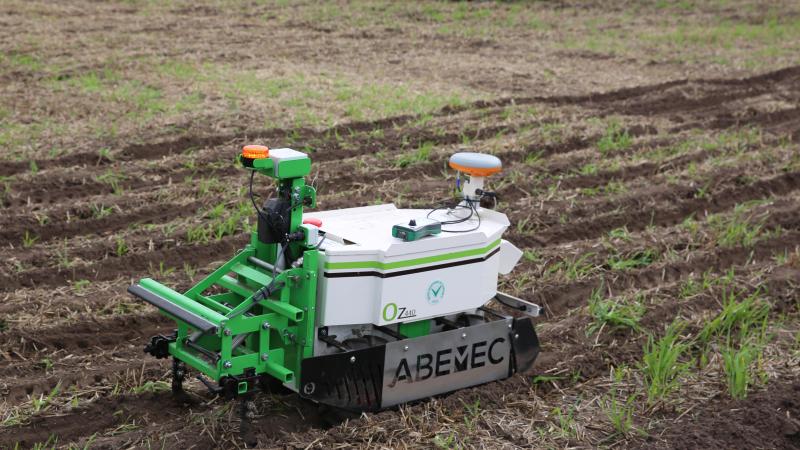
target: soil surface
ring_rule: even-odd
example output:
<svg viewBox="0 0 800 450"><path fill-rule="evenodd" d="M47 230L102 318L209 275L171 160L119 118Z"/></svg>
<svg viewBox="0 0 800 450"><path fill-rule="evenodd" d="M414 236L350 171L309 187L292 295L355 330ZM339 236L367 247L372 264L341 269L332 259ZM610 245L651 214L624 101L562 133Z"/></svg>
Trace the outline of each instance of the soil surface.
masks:
<svg viewBox="0 0 800 450"><path fill-rule="evenodd" d="M243 448L235 405L214 397L196 380L187 381L188 398L173 398L169 391L169 363L145 356L141 350L151 336L172 331L172 323L125 293L128 284L146 275L185 290L246 244L255 217L246 195L247 176L233 164L233 156L247 142L308 151L320 210L393 202L401 207L430 207L448 196L455 176L445 165L450 154L463 149L492 153L503 160L503 173L488 179L512 225L503 236L526 252L511 275L501 278L499 289L543 305L545 314L535 321L543 351L529 373L377 413L348 418L288 394L260 395L253 427L261 448L535 448L577 447L686 448L800 448L800 75L800 8L789 1L765 7L749 2L540 3L250 2L9 2L0 8L0 448ZM672 323L682 350L670 366L666 390L656 396L648 354ZM735 393L729 356L743 355L744 392ZM731 320L725 332L710 332L710 322ZM273 188L259 185L258 194L268 196Z"/></svg>

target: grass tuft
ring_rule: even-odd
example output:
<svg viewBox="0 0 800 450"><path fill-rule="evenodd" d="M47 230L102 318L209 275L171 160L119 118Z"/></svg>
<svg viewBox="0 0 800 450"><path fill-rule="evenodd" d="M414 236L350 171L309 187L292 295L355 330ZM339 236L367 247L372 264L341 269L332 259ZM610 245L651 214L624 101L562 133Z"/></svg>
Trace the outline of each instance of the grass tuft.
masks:
<svg viewBox="0 0 800 450"><path fill-rule="evenodd" d="M610 328L610 331L625 329L640 330L639 322L644 314L645 308L640 302L638 298L632 303L624 303L618 300L604 298L603 293L603 285L593 290L589 302L589 312L593 319L593 321L587 329L587 334L591 335L606 327Z"/></svg>
<svg viewBox="0 0 800 450"><path fill-rule="evenodd" d="M626 130L624 130L617 122L612 122L606 129L604 134L598 142L597 147L602 156L606 156L612 153L630 148L633 142L633 139Z"/></svg>
<svg viewBox="0 0 800 450"><path fill-rule="evenodd" d="M669 394L678 388L681 377L687 372L690 364L679 361L689 348L689 344L679 341L679 335L683 327L681 323L677 321L667 327L666 334L656 341L653 336L649 336L644 348L644 354L641 366L645 379L645 383L647 390L648 404L652 404L663 399Z"/></svg>

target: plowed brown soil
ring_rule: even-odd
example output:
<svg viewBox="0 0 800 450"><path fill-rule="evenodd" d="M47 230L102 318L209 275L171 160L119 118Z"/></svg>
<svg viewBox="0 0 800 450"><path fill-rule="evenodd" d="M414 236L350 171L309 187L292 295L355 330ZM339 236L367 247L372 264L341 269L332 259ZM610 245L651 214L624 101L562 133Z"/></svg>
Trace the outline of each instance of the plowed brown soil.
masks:
<svg viewBox="0 0 800 450"><path fill-rule="evenodd" d="M504 160L503 172L489 181L512 224L504 236L526 252L512 275L501 279L501 289L543 305L546 313L536 321L543 350L531 372L386 411L346 418L288 394L261 395L253 427L261 448L800 448L800 59L800 11L789 1L766 7L745 1L705 3L424 3L148 2L9 2L0 8L0 448L242 448L235 407L208 394L197 380L187 381L188 397L175 399L169 392L169 364L141 353L151 335L171 332L172 323L124 293L130 282L147 275L183 290L244 246L254 219L246 195L246 175L233 164L233 154L245 143L287 146L309 152L320 210L393 202L402 207L432 206L448 195L454 178L445 161L457 149L491 152ZM732 396L724 355L735 333L703 343L701 333L732 297L756 297L768 310L743 398ZM660 398L649 399L644 353L650 339L659 340L670 323L680 324L679 341L687 345L676 387ZM597 299L641 308L633 326L618 326L598 319Z"/></svg>

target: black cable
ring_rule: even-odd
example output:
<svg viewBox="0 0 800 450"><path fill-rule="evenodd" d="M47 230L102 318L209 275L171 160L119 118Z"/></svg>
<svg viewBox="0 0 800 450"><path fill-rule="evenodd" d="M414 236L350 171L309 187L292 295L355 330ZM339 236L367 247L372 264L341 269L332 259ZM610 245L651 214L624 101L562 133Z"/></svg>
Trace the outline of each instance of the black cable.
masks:
<svg viewBox="0 0 800 450"><path fill-rule="evenodd" d="M249 196L253 205L253 206L256 211L258 216L263 220L267 221L267 218L256 204L253 192L253 183L254 179L255 171L251 171L251 176L249 182Z"/></svg>
<svg viewBox="0 0 800 450"><path fill-rule="evenodd" d="M318 250L322 244L326 239L326 236L327 235L323 234L321 239L314 248L316 250Z"/></svg>
<svg viewBox="0 0 800 450"><path fill-rule="evenodd" d="M460 208L470 210L469 215L466 216L459 219L444 221L440 222L442 226L459 224L469 221L473 216L477 216L478 221L476 226L472 228L464 230L447 230L443 227L441 228L442 232L453 233L463 233L475 231L481 227L481 218L474 204L475 202L469 199L465 199L466 205L458 204L452 207L446 205L444 206L433 208L426 216L429 220L431 215L432 214L437 211L446 209L453 210Z"/></svg>

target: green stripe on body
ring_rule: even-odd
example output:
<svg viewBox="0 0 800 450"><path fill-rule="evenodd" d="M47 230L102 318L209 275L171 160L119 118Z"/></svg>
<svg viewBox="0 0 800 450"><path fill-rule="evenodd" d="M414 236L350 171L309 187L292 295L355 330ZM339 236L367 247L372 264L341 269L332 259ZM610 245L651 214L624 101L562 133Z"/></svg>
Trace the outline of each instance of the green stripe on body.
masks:
<svg viewBox="0 0 800 450"><path fill-rule="evenodd" d="M388 270L401 268L456 259L486 254L500 244L501 238L484 247L456 252L407 260L388 263L376 261L335 262L326 262L324 265L325 269L371 269Z"/></svg>

